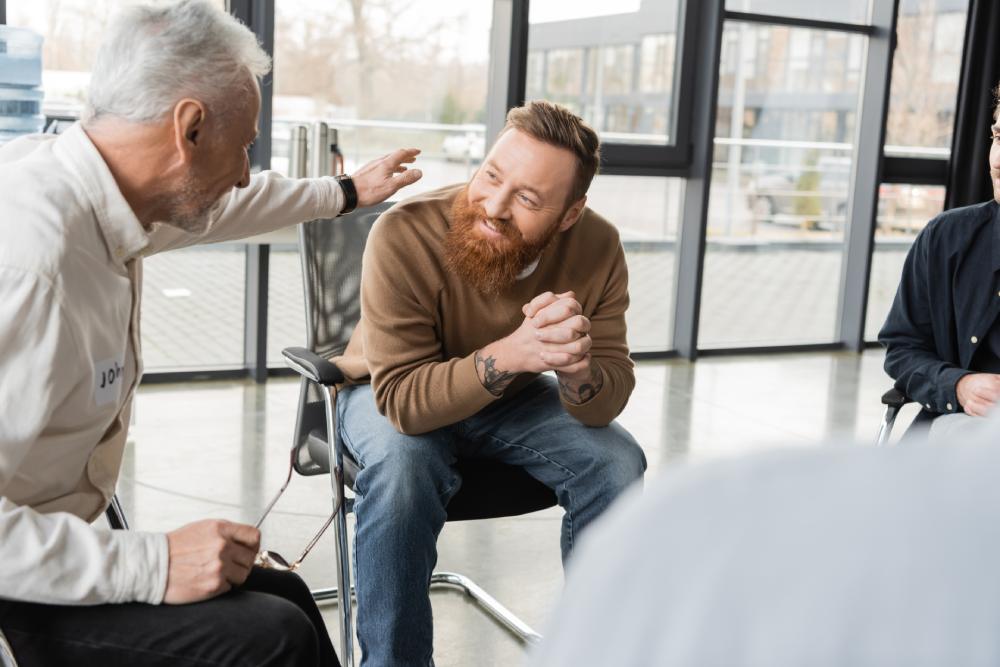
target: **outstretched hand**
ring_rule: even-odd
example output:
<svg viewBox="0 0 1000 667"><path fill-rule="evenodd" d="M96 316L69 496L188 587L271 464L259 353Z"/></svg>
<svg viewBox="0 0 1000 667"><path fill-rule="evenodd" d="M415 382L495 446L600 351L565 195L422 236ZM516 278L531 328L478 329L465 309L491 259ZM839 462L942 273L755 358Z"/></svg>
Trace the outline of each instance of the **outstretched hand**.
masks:
<svg viewBox="0 0 1000 667"><path fill-rule="evenodd" d="M420 169L410 169L406 165L414 162L421 150L411 148L398 150L369 162L350 175L358 194L358 208L370 206L386 200L402 188L416 182L423 176Z"/></svg>

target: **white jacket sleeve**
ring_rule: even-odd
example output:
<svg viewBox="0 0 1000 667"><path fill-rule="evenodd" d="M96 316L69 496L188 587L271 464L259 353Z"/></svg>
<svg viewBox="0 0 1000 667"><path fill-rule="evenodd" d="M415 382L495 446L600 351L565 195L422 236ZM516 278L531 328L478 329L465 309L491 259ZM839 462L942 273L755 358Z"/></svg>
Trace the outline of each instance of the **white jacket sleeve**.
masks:
<svg viewBox="0 0 1000 667"><path fill-rule="evenodd" d="M77 332L62 306L56 288L43 278L19 269L0 267L0 401L3 417L0 421L0 564L0 598L57 604L92 604L133 601L160 603L165 592L168 561L166 535L127 531L99 531L80 518L67 513L43 514L15 503L5 496L7 487L74 383L72 368L67 368L66 360L81 357ZM80 443L84 448L94 443Z"/></svg>
<svg viewBox="0 0 1000 667"><path fill-rule="evenodd" d="M161 604L165 592L168 567L167 535L126 530L101 530L68 513L41 514L0 497L0 553L4 564L0 572L0 598L48 604L75 605L134 602Z"/></svg>
<svg viewBox="0 0 1000 667"><path fill-rule="evenodd" d="M144 254L150 254L191 245L235 240L265 233L311 220L336 217L344 207L345 199L341 187L333 177L289 179L274 171L265 171L251 176L248 188L234 188L227 196L205 232L201 234L192 234L163 223L156 223L150 234L151 245Z"/></svg>

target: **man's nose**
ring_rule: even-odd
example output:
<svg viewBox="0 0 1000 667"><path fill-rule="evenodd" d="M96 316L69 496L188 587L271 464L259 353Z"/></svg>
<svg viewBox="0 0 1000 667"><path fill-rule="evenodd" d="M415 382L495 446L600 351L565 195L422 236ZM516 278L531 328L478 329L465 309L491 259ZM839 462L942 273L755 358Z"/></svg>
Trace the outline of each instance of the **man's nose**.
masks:
<svg viewBox="0 0 1000 667"><path fill-rule="evenodd" d="M484 210L488 218L495 219L507 219L509 210L509 198L503 190L499 189L490 194L483 203Z"/></svg>

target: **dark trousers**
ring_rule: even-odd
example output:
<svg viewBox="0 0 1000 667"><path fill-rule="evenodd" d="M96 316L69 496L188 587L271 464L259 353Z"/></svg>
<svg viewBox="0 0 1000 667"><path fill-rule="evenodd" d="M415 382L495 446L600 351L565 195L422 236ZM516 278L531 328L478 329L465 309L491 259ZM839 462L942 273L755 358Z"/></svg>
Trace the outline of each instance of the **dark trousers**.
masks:
<svg viewBox="0 0 1000 667"><path fill-rule="evenodd" d="M0 627L10 643L20 667L48 665L157 666L309 666L340 667L321 615L305 583L294 574L254 568L244 585L212 600L185 605L150 605L137 603L91 606L59 606L0 600Z"/></svg>

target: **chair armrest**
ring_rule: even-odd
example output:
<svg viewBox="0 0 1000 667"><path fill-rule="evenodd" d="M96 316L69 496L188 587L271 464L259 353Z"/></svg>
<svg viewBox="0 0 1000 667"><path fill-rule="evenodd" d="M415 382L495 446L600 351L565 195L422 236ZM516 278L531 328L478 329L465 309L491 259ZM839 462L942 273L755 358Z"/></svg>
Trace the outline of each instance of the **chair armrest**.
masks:
<svg viewBox="0 0 1000 667"><path fill-rule="evenodd" d="M904 393L895 388L893 388L886 392L881 399L882 404L891 407L900 408L911 401Z"/></svg>
<svg viewBox="0 0 1000 667"><path fill-rule="evenodd" d="M287 365L304 377L323 386L329 386L345 382L344 373L332 362L305 348L299 347L289 347L281 351L286 360Z"/></svg>

